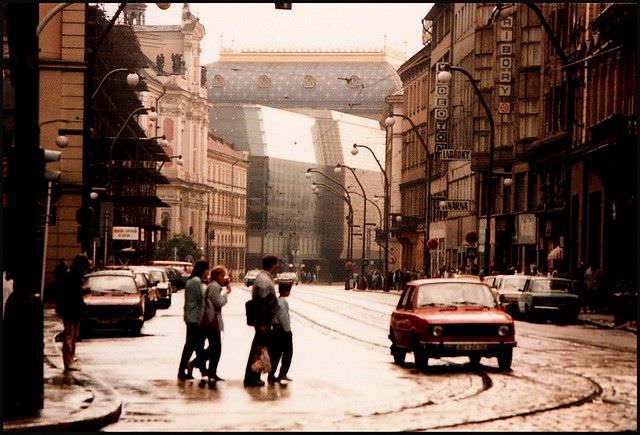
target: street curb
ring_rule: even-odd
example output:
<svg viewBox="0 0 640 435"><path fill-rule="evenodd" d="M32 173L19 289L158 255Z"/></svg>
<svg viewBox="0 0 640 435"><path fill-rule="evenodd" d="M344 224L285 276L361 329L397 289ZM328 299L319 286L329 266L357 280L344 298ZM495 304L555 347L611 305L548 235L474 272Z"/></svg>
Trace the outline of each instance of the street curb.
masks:
<svg viewBox="0 0 640 435"><path fill-rule="evenodd" d="M591 320L587 319L579 319L582 323L591 325L597 327L607 329L616 329L621 330L632 333L637 334L637 329L629 328L625 326L617 326L604 323Z"/></svg>
<svg viewBox="0 0 640 435"><path fill-rule="evenodd" d="M81 371L76 371L69 373L76 384L90 390L92 395L91 405L75 414L71 418L67 416L61 416L64 420L52 422L3 422L3 431L26 432L59 431L95 431L107 425L118 421L122 410L122 400L117 391L109 385ZM52 333L44 332L48 336L45 342L45 363L52 367L59 368L58 363L49 356L55 355L61 358L61 354L55 342L55 335L62 330L54 329Z"/></svg>

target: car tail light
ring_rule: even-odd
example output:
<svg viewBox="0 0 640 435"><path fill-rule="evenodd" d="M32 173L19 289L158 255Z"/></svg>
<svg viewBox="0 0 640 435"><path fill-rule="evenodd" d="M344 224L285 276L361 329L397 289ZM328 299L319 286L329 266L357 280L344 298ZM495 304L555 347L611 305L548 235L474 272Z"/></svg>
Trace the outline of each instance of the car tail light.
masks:
<svg viewBox="0 0 640 435"><path fill-rule="evenodd" d="M501 325L498 329L498 335L503 337L509 335L509 334L511 330L510 326L506 325Z"/></svg>
<svg viewBox="0 0 640 435"><path fill-rule="evenodd" d="M432 335L437 337L442 335L443 333L443 327L440 325L436 325L432 327Z"/></svg>

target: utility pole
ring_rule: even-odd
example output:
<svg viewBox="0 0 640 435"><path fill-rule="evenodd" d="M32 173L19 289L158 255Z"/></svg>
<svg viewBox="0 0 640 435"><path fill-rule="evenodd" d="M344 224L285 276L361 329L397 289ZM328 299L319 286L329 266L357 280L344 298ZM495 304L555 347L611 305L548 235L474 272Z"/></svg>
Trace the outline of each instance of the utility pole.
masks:
<svg viewBox="0 0 640 435"><path fill-rule="evenodd" d="M11 82L15 92L15 150L14 159L9 166L8 217L7 245L11 254L7 270L13 273L14 279L13 292L7 301L3 326L3 410L5 416L33 415L44 407L43 363L43 308L39 292L43 241L40 235L42 207L39 202L44 184L44 155L39 146L39 52L37 31L39 16L39 3L31 2L22 3L10 2L5 3Z"/></svg>

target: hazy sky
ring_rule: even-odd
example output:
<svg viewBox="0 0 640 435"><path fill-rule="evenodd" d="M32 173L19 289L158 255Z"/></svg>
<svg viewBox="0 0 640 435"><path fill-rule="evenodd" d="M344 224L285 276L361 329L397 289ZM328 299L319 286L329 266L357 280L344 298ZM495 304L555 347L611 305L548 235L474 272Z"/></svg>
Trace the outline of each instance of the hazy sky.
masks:
<svg viewBox="0 0 640 435"><path fill-rule="evenodd" d="M273 2L265 3L189 3L191 12L198 17L205 28L206 35L202 44L201 65L217 60L221 42L224 47L276 49L381 49L385 42L385 33L387 46L403 51L406 43L406 59L416 53L422 46L421 36L422 30L421 20L431 7L432 3L294 3L291 10L276 10ZM168 10L162 11L153 3L148 3L146 25L179 24L183 3L173 3Z"/></svg>

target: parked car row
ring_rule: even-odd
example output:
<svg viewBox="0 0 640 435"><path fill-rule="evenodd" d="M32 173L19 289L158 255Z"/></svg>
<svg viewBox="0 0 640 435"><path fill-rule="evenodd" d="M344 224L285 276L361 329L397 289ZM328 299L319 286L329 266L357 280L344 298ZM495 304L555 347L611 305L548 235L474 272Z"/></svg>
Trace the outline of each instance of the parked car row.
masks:
<svg viewBox="0 0 640 435"><path fill-rule="evenodd" d="M123 265L121 266L109 266L105 269L92 272L85 275L86 283L91 292L83 297L87 308L85 318L81 328L84 333L97 328L120 329L126 329L135 334L139 334L144 322L155 316L157 309L170 308L172 299L172 294L179 290L180 282L185 281L182 270L171 266L151 265Z"/></svg>
<svg viewBox="0 0 640 435"><path fill-rule="evenodd" d="M514 316L520 316L530 320L536 317L554 317L558 320L566 322L576 321L580 312L581 304L580 296L576 293L574 281L570 279L550 276L508 275L496 275L485 278L485 282L490 285L495 296L507 312Z"/></svg>

